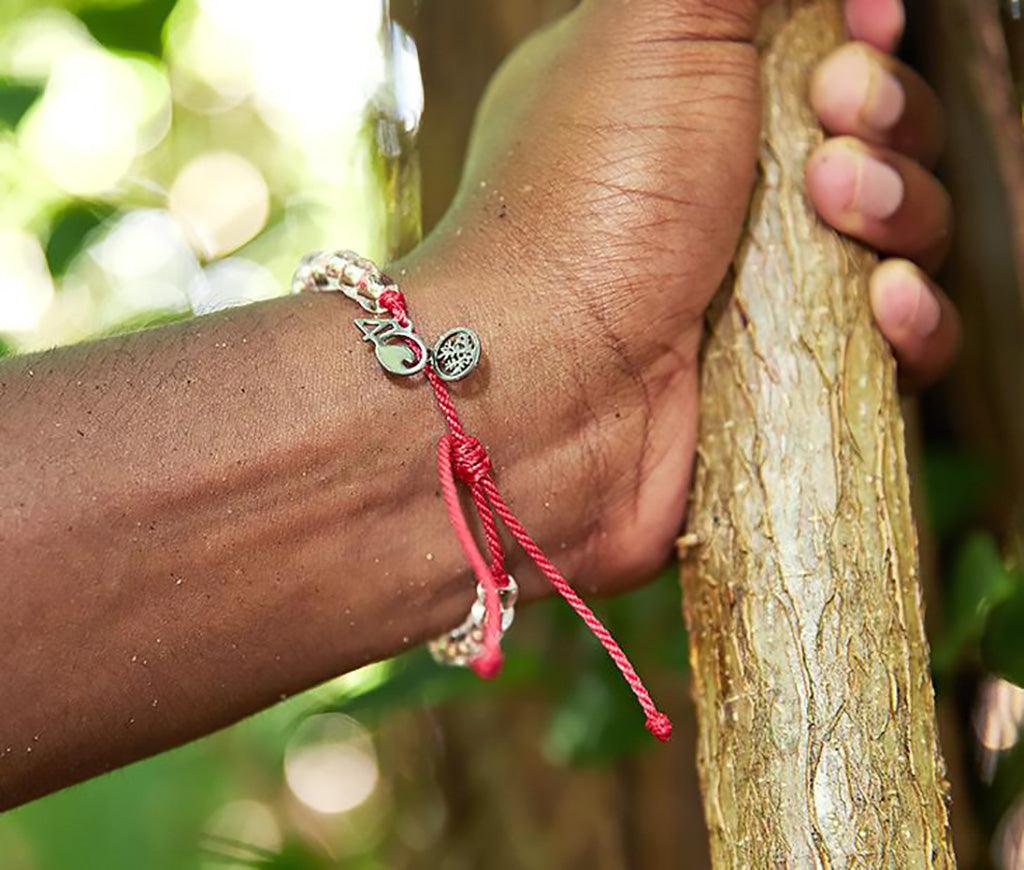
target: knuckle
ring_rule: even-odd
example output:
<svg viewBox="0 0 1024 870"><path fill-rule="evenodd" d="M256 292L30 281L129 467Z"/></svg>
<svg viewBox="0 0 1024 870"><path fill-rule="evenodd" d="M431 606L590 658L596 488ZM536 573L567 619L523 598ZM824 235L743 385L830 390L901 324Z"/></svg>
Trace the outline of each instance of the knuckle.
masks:
<svg viewBox="0 0 1024 870"><path fill-rule="evenodd" d="M679 0L672 2L653 0L644 4L639 22L643 25L643 33L652 41L685 41L689 40L748 41L752 40L761 9L764 4L763 0ZM626 4L620 1L615 4L625 13L633 8L633 4Z"/></svg>

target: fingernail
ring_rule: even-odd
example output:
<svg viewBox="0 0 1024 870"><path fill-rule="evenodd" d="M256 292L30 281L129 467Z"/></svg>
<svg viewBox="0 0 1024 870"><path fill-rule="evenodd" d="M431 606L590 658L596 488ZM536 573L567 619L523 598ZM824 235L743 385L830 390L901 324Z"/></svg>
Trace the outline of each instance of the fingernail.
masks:
<svg viewBox="0 0 1024 870"><path fill-rule="evenodd" d="M902 205L905 193L904 183L899 173L889 165L867 154L858 154L850 153L849 158L856 176L853 198L850 207L867 217L879 220L886 220L892 217Z"/></svg>
<svg viewBox="0 0 1024 870"><path fill-rule="evenodd" d="M910 266L891 264L880 268L872 289L872 306L877 320L884 331L889 334L911 334L921 338L929 337L938 328L941 315L941 308L938 300L925 280Z"/></svg>
<svg viewBox="0 0 1024 870"><path fill-rule="evenodd" d="M889 130L901 118L905 109L905 95L901 83L876 58L861 47L849 46L835 54L824 62L816 73L812 86L812 102L826 126L832 129L839 129L849 125L854 118L865 125L879 131Z"/></svg>
<svg viewBox="0 0 1024 870"><path fill-rule="evenodd" d="M902 85L896 77L876 64L870 63L870 72L864 100L861 106L860 117L865 124L879 131L889 130L898 122L903 115L906 103L905 93Z"/></svg>

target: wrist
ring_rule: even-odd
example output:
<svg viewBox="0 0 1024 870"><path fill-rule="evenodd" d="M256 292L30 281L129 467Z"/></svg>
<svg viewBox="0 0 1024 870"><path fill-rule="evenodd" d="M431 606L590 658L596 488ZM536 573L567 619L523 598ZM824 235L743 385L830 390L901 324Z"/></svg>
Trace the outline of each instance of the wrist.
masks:
<svg viewBox="0 0 1024 870"><path fill-rule="evenodd" d="M531 566L530 575L539 574L570 606L596 636L622 674L646 716L646 729L663 741L671 735L671 722L657 707L623 651L565 577L578 574L567 566L576 565L596 538L608 537L600 525L606 517L602 498L595 502L580 484L579 471L587 452L580 447L615 432L616 426L601 419L601 413L581 414L575 391L564 387L580 386L585 410L590 410L582 383L552 378L528 382L521 373L504 381L514 389L495 393L497 398L507 398L501 413L517 420L516 408L524 402L533 413L530 449L516 451L518 457L529 457L531 465L510 467L508 476L518 476L531 485L513 507L505 497L511 482L495 479L497 469L486 448L456 409L449 383L445 383L445 368L453 360L439 350L436 358L427 361L426 374L447 429L439 444L437 455L439 485L451 525L477 581L478 603L485 613L472 612L463 626L448 634L436 654L452 664L471 662L479 676L492 677L501 666L500 639L516 595L502 528ZM383 278L370 265L370 281L344 269L340 273L356 291L368 289L375 304L388 312L390 328L405 327L408 341L424 347L418 328L413 332L405 296L393 282ZM557 495L566 507L556 515L551 511L543 536L535 538L518 517L543 498L546 509ZM477 544L460 496L460 481L471 496L472 510L486 544L486 559ZM500 316L490 321L496 334L514 306L500 304L498 295L490 295ZM496 286L479 277L470 286L494 293ZM492 405L490 418L497 423L495 437L500 433L500 421ZM570 427L552 426L548 418L569 422ZM552 361L567 363L562 347ZM650 420L642 413L641 427L646 435ZM530 329L529 338L544 334L542 318L541 329ZM549 473L543 467L552 452L555 456ZM624 391L612 405L624 403L629 391ZM331 284L330 270L325 265L323 280ZM415 276L417 270L404 267L405 277ZM537 433L557 433L555 438L535 437ZM502 601L503 590L509 597L509 610ZM621 390L623 384L612 382L608 386ZM596 467L608 468L602 456ZM448 268L446 277L453 279L455 270ZM429 264L418 276L429 276ZM653 410L643 401L641 412ZM499 344L495 356L499 361L502 352ZM634 497L643 482L638 478ZM549 410L545 418L535 412ZM510 439L502 439L512 452Z"/></svg>
<svg viewBox="0 0 1024 870"><path fill-rule="evenodd" d="M269 304L283 307L268 355L273 360L275 391L286 397L290 418L288 447L267 457L266 477L287 482L287 497L292 506L287 529L281 529L279 547L286 550L292 583L282 617L318 643L318 675L296 675L306 684L423 643L460 620L471 603L473 588L437 497L434 449L444 427L426 385L386 375L352 323L362 311L336 293L310 293Z"/></svg>
<svg viewBox="0 0 1024 870"><path fill-rule="evenodd" d="M692 447L695 432L697 359L702 323L698 319L672 349L654 349L656 361L632 360L627 355L635 338L614 335L621 326L586 309L588 292L608 283L608 275L570 274L554 267L544 275L539 257L528 261L477 230L478 235L437 236L388 271L405 290L414 319L428 341L457 323L471 327L481 335L483 350L480 368L469 378L452 386L452 394L467 429L488 448L499 484L544 547L565 571L581 577L581 589L606 591L646 577L665 556L678 528L671 529L664 547L625 548L606 559L618 536L609 532L609 522L623 515L621 528L629 530L644 512L637 502L655 465L666 452L676 456ZM677 407L678 428L665 437L651 438L653 405L666 397ZM519 574L515 552L510 566L528 599L550 592L546 584L529 569ZM668 517L676 505L659 502ZM538 250L529 244L516 246L518 250ZM585 268L600 270L604 264L591 264Z"/></svg>
<svg viewBox="0 0 1024 870"><path fill-rule="evenodd" d="M571 559L578 545L579 531L573 527L572 506L554 497L562 485L579 478L579 472L586 467L574 453L575 412L565 400L564 351L547 331L546 304L538 299L535 313L529 288L546 286L524 266L503 255L500 246L482 238L436 237L387 271L405 292L412 318L428 345L450 327L463 324L479 334L483 350L478 368L467 379L448 385L467 432L480 440L489 452L495 476L511 502L548 545L557 538L557 555ZM446 427L428 388L422 394L404 399L426 404L432 416L419 447L433 456L434 446ZM530 569L518 573L523 556L513 546L508 565L521 583L524 599L549 594L549 586ZM581 500L585 499L579 486L575 486Z"/></svg>

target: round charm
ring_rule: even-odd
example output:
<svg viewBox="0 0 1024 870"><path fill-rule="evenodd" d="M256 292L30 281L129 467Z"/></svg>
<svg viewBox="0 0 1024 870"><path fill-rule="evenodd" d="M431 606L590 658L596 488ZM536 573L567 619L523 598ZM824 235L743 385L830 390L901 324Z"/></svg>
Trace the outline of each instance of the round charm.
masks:
<svg viewBox="0 0 1024 870"><path fill-rule="evenodd" d="M432 353L432 362L435 370L441 379L451 382L465 378L478 365L481 352L481 343L479 337L473 330L466 327L456 327L445 332L435 344Z"/></svg>

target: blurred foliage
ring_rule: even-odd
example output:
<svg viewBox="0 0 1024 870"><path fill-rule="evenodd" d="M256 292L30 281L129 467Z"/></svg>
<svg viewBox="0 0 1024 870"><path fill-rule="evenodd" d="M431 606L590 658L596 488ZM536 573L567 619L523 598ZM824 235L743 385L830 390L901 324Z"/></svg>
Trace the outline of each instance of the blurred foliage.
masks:
<svg viewBox="0 0 1024 870"><path fill-rule="evenodd" d="M98 338L118 335L141 330L150 329L190 318L188 311L174 310L163 311L155 310L142 313L115 323L106 330L96 334Z"/></svg>
<svg viewBox="0 0 1024 870"><path fill-rule="evenodd" d="M231 789L223 760L219 758L215 744L199 743L103 777L71 790L65 791L0 818L0 853L8 857L4 867L89 868L128 868L145 866L151 870L168 870L195 865L197 834Z"/></svg>
<svg viewBox="0 0 1024 870"><path fill-rule="evenodd" d="M944 604L945 622L943 634L935 640L933 652L933 667L938 675L949 675L963 660L965 656L977 651L976 646L984 638L987 645L990 641L992 610L1013 596L1020 585L1019 578L1007 570L992 535L973 532L960 547L956 557Z"/></svg>
<svg viewBox="0 0 1024 870"><path fill-rule="evenodd" d="M10 128L15 128L25 114L42 93L42 88L36 85L0 79L0 125Z"/></svg>
<svg viewBox="0 0 1024 870"><path fill-rule="evenodd" d="M493 681L482 681L466 669L440 668L425 650L411 651L391 662L387 678L363 689L349 690L343 689L329 697L322 710L346 713L368 723L376 723L398 711L418 707L429 707L456 700L469 701L543 682L545 664L534 652L509 645L505 652L505 664L499 677Z"/></svg>
<svg viewBox="0 0 1024 870"><path fill-rule="evenodd" d="M81 9L77 15L98 43L111 50L134 51L146 53L159 57L163 51L162 32L168 17L178 0L137 0L120 6L97 4Z"/></svg>
<svg viewBox="0 0 1024 870"><path fill-rule="evenodd" d="M72 201L57 212L52 219L49 234L45 248L46 261L52 276L56 278L64 275L73 259L81 252L90 234L103 225L114 214L115 208L108 203L80 201Z"/></svg>
<svg viewBox="0 0 1024 870"><path fill-rule="evenodd" d="M998 464L978 455L953 450L933 448L926 453L924 484L931 529L940 540L945 540L980 520L987 506L997 491Z"/></svg>
<svg viewBox="0 0 1024 870"><path fill-rule="evenodd" d="M629 754L651 749L650 735L640 726L636 701L600 645L560 601L554 601L552 619L566 638L571 638L571 655L565 655L568 641L554 660L554 672L548 675L549 684L556 686L550 725L541 739L547 758L562 765L610 764ZM683 676L688 672L687 642L682 623L678 568L673 562L654 583L626 595L596 603L595 612L630 653L640 673L672 672Z"/></svg>
<svg viewBox="0 0 1024 870"><path fill-rule="evenodd" d="M1004 572L999 582L1007 588L1008 597L993 608L986 623L982 646L983 662L990 671L1020 686L1024 686L1024 573L1018 571Z"/></svg>

